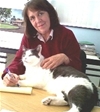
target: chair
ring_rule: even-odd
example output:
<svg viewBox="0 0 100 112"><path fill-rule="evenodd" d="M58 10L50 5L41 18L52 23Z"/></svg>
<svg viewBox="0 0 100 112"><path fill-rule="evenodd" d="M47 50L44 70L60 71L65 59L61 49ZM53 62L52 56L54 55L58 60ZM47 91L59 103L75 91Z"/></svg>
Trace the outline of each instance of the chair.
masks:
<svg viewBox="0 0 100 112"><path fill-rule="evenodd" d="M85 73L86 73L86 53L82 50L81 49L80 57L82 65L82 72Z"/></svg>

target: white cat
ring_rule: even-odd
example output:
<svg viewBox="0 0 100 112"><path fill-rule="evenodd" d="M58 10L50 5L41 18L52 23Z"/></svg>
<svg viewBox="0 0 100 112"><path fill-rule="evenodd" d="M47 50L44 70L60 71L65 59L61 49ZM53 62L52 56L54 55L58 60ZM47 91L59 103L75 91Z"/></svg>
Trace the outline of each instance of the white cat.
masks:
<svg viewBox="0 0 100 112"><path fill-rule="evenodd" d="M84 73L80 72L73 68L69 66L60 66L52 70L47 69L43 69L40 65L41 62L44 58L42 54L41 53L42 47L43 46L39 45L34 49L28 49L24 48L23 51L22 61L26 69L25 73L24 75L20 75L19 85L22 86L29 86L42 89L47 91L52 94L54 94L57 96L49 96L43 99L42 102L45 105L68 105L70 106L70 110L65 112L91 112L92 109L97 102L98 98L97 89L95 86L88 78Z"/></svg>

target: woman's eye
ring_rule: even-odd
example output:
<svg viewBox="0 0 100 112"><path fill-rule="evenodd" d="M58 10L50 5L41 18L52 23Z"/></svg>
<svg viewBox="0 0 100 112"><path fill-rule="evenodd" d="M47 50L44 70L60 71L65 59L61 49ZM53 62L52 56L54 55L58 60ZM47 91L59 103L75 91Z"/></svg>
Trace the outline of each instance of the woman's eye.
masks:
<svg viewBox="0 0 100 112"><path fill-rule="evenodd" d="M34 21L34 17L30 17L31 22L33 19Z"/></svg>
<svg viewBox="0 0 100 112"><path fill-rule="evenodd" d="M39 16L43 15L43 12L39 12Z"/></svg>

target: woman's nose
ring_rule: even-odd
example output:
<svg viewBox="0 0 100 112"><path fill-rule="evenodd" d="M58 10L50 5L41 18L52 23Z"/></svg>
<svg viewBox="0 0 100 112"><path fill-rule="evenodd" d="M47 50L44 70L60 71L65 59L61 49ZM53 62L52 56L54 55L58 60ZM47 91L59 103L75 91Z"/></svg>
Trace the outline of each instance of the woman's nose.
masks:
<svg viewBox="0 0 100 112"><path fill-rule="evenodd" d="M36 23L40 22L41 18L40 17L36 17L35 20L35 22L38 22Z"/></svg>

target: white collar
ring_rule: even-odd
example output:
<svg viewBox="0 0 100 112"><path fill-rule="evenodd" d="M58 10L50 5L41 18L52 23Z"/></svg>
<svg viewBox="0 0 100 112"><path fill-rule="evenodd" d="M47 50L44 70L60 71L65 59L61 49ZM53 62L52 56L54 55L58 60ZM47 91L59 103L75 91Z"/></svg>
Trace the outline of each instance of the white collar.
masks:
<svg viewBox="0 0 100 112"><path fill-rule="evenodd" d="M54 30L52 29L47 39L47 42L51 37L51 41L53 38L53 34ZM41 34L39 33L37 33L37 38L41 41L45 42Z"/></svg>

